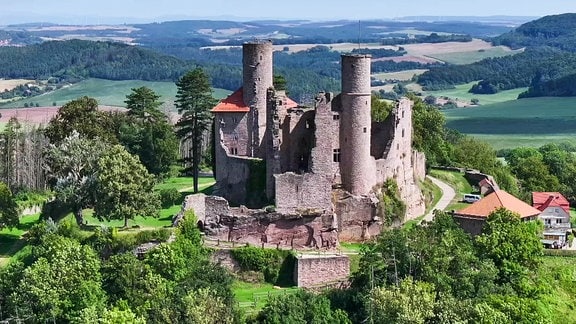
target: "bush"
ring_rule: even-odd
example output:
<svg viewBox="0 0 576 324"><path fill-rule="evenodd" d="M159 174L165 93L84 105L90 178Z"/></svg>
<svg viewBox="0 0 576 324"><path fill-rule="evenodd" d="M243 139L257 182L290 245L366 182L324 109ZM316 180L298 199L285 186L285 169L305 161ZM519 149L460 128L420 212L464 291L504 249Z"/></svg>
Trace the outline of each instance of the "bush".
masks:
<svg viewBox="0 0 576 324"><path fill-rule="evenodd" d="M160 190L160 196L161 204L163 208L167 208L172 206L176 204L179 200L181 198L181 194L177 189L173 188L168 188L170 189L164 189Z"/></svg>
<svg viewBox="0 0 576 324"><path fill-rule="evenodd" d="M168 229L161 228L163 229L152 230L148 231L144 231L138 232L135 236L135 240L137 244L141 244L153 241L164 242L166 242L170 236L172 232Z"/></svg>
<svg viewBox="0 0 576 324"><path fill-rule="evenodd" d="M292 252L287 250L281 250L265 249L253 247L243 247L237 249L231 250L232 257L237 261L242 271L257 271L263 273L265 281L273 284L284 285L292 285L292 274L294 262L294 256Z"/></svg>

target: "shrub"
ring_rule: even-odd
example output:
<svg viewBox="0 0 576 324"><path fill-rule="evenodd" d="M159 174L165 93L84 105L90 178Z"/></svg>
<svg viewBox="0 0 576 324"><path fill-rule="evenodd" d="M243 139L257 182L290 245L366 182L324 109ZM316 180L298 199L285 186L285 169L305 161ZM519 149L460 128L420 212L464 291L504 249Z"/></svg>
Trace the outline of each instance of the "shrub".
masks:
<svg viewBox="0 0 576 324"><path fill-rule="evenodd" d="M292 284L292 280L291 278L294 261L294 256L291 251L283 250L264 249L253 247L242 247L231 251L232 256L238 263L242 271L257 271L263 273L265 281L273 284L286 285Z"/></svg>
<svg viewBox="0 0 576 324"><path fill-rule="evenodd" d="M160 197L161 203L163 208L167 208L172 206L176 204L179 200L181 198L181 194L177 189L173 188L168 188L170 189L164 189L160 190Z"/></svg>

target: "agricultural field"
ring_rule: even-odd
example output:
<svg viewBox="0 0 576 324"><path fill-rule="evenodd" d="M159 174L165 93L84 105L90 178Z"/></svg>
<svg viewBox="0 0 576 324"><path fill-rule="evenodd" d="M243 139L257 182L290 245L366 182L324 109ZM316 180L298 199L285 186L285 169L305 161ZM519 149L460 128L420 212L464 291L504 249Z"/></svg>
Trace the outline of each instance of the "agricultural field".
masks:
<svg viewBox="0 0 576 324"><path fill-rule="evenodd" d="M25 103L29 103L37 104L44 107L57 105L60 106L70 101L83 96L88 96L97 99L100 105L111 106L125 106L126 95L130 94L132 88L136 88L144 86L149 87L162 97L159 100L164 102L165 107L169 110L173 110L173 102L177 91L175 83L171 82L155 82L135 80L118 81L114 81L99 79L89 79L37 97L22 99L11 103L0 104L0 108L17 108L24 107ZM217 98L222 98L228 95L230 91L222 89L214 89L214 96Z"/></svg>
<svg viewBox="0 0 576 324"><path fill-rule="evenodd" d="M542 98L530 98L510 101L470 108L464 108L452 109L443 111L446 117L447 127L452 128L486 141L492 145L495 149L510 148L521 146L527 146L538 147L549 142L576 142L576 98L572 97L561 98L557 97L544 97Z"/></svg>
<svg viewBox="0 0 576 324"><path fill-rule="evenodd" d="M419 75L429 70L425 69L415 69L413 70L406 70L398 72L379 73L373 74L371 76L377 79L382 80L391 80L408 81L412 79L415 75Z"/></svg>
<svg viewBox="0 0 576 324"><path fill-rule="evenodd" d="M441 53L437 53L426 55L437 60L452 64L460 65L473 63L481 60L486 58L507 56L516 54L521 52L524 50L511 50L510 48L502 46L494 47L493 48L483 49L472 51L461 52Z"/></svg>
<svg viewBox="0 0 576 324"><path fill-rule="evenodd" d="M516 100L519 94L527 90L527 88L520 88L509 90L501 91L495 94L478 94L468 93L469 90L477 81L469 83L458 85L453 89L434 91L422 91L423 96L432 95L436 97L447 97L453 99L453 100L469 102L474 98L478 99L480 105L485 105L506 102Z"/></svg>
<svg viewBox="0 0 576 324"><path fill-rule="evenodd" d="M19 85L25 84L31 82L35 82L34 80L20 79L11 79L7 80L3 79L0 79L0 92L3 92L7 90L9 91L13 89Z"/></svg>

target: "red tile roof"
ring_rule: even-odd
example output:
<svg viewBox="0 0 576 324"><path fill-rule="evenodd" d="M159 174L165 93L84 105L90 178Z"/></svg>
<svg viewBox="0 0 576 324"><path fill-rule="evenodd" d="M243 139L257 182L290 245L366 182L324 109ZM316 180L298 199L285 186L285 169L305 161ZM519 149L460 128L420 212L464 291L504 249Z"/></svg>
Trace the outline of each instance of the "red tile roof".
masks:
<svg viewBox="0 0 576 324"><path fill-rule="evenodd" d="M521 218L537 216L541 211L533 207L510 194L502 190L497 190L469 206L455 213L457 215L470 217L487 218L489 214L497 209L502 207L519 214Z"/></svg>
<svg viewBox="0 0 576 324"><path fill-rule="evenodd" d="M214 113L224 113L231 112L238 113L238 112L242 113L249 112L250 108L244 103L243 94L243 88L240 88L226 98L220 101L211 111ZM294 108L298 106L296 102L291 99L287 97L285 104L287 108Z"/></svg>
<svg viewBox="0 0 576 324"><path fill-rule="evenodd" d="M212 112L234 112L234 113L238 112L242 113L249 112L250 108L244 103L243 98L243 89L241 88L234 92L226 98L220 101L212 110Z"/></svg>
<svg viewBox="0 0 576 324"><path fill-rule="evenodd" d="M570 206L568 201L561 193L557 192L532 192L532 198L533 206L538 209L542 211L548 207L559 207L563 208L566 212L570 213Z"/></svg>

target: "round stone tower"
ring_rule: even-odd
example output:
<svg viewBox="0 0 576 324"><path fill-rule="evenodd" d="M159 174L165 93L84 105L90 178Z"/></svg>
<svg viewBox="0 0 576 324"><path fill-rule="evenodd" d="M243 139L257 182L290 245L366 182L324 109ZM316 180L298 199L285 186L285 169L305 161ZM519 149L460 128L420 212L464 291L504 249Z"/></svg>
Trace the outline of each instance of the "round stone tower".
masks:
<svg viewBox="0 0 576 324"><path fill-rule="evenodd" d="M243 44L243 98L244 102L250 109L248 120L250 150L249 154L254 157L259 157L263 158L266 151L263 142L266 126L267 90L273 86L273 47L271 41L256 41Z"/></svg>
<svg viewBox="0 0 576 324"><path fill-rule="evenodd" d="M355 195L367 194L375 184L374 161L370 154L371 136L371 98L370 73L371 55L342 55L342 88L341 99L342 107L340 125L340 170L342 182L346 190Z"/></svg>

